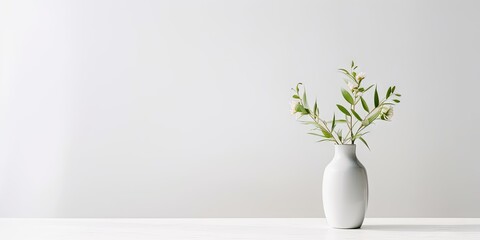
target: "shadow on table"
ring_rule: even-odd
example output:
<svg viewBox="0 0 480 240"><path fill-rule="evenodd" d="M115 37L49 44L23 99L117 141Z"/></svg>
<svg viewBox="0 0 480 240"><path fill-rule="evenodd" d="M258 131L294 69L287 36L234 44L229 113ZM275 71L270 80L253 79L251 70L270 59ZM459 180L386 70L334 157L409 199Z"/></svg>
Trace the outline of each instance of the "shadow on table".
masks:
<svg viewBox="0 0 480 240"><path fill-rule="evenodd" d="M362 225L362 229L366 230L383 231L397 231L402 232L400 231L419 232L480 232L480 224L453 225L403 225L399 224L397 225Z"/></svg>

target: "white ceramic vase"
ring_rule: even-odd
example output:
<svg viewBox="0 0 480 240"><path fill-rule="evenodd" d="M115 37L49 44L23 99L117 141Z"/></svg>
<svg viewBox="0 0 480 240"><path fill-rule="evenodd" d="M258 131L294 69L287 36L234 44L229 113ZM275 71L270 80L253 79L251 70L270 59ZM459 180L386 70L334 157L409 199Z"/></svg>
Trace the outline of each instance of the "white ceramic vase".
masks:
<svg viewBox="0 0 480 240"><path fill-rule="evenodd" d="M368 182L366 170L356 157L356 145L352 144L335 145L335 154L333 159L325 168L323 180L323 202L325 215L329 225L334 228L360 228L363 222L368 202Z"/></svg>

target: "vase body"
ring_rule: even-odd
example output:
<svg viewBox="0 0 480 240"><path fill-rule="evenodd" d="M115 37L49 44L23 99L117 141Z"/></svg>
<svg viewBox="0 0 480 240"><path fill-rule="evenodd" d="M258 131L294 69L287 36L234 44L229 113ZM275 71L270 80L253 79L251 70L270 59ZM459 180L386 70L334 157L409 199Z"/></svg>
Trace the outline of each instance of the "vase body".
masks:
<svg viewBox="0 0 480 240"><path fill-rule="evenodd" d="M363 222L368 202L368 182L366 170L356 157L356 145L351 144L349 145L335 145L335 154L333 159L325 168L323 180L323 202L325 215L329 225L334 228L360 228Z"/></svg>

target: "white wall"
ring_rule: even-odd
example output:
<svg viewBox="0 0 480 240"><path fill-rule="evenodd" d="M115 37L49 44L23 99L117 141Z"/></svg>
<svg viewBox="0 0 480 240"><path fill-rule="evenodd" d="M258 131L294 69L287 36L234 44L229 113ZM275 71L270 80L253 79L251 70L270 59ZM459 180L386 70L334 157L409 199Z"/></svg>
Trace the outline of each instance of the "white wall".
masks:
<svg viewBox="0 0 480 240"><path fill-rule="evenodd" d="M395 83L404 96L392 124L378 124L368 138L373 149L370 153L362 147L358 154L368 170L371 190L368 217L480 217L480 163L476 149L480 135L478 103L480 58L479 4L474 1L281 1L122 1L94 0L62 1L2 0L1 4L0 161L0 217L322 217L321 184L323 169L333 155L333 145L315 143L315 138L305 134L308 129L295 121L289 112L290 88L298 81L305 82L311 95L319 97L321 114L331 116L335 102L341 101L339 90L343 83L336 69L346 65L353 59L367 72L367 81L378 82L382 89Z"/></svg>

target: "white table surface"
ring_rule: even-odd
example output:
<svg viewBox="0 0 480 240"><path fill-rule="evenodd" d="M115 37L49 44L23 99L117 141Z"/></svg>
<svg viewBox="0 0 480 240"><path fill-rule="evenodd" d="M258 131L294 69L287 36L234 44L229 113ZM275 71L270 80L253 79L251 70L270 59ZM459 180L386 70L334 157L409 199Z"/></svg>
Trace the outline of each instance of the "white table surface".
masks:
<svg viewBox="0 0 480 240"><path fill-rule="evenodd" d="M213 239L259 239L274 240L293 239L297 240L312 239L318 240L323 239L329 240L334 239L365 239L374 240L379 239L383 240L396 239L431 239L468 240L473 239L480 240L480 218L386 218L366 219L361 229L345 230L328 228L325 219L313 218L230 218L202 219L195 219L0 219L0 240L31 239L67 240L84 239L92 240L155 239L175 240L182 239L196 240Z"/></svg>

